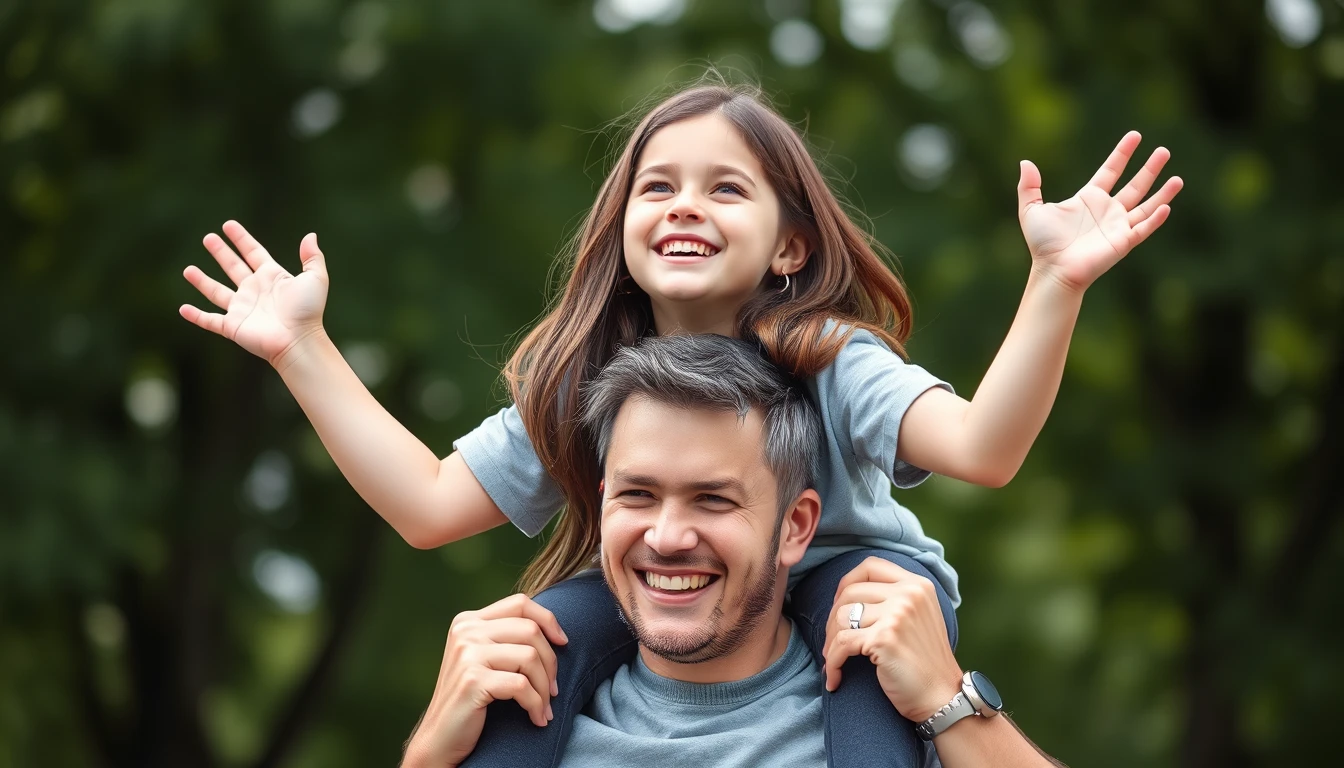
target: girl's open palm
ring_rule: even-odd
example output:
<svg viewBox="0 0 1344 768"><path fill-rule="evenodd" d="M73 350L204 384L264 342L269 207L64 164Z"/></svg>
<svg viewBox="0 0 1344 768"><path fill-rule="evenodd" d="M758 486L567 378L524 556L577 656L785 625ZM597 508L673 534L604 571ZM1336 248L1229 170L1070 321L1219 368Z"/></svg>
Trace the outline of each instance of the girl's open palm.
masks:
<svg viewBox="0 0 1344 768"><path fill-rule="evenodd" d="M1112 196L1111 192L1140 142L1141 135L1133 130L1123 137L1106 161L1087 184L1072 197L1059 203L1043 203L1040 172L1032 162L1023 160L1018 188L1019 218L1035 266L1048 271L1068 286L1085 289L1162 225L1170 213L1170 202L1184 185L1179 176L1168 179L1156 193L1144 200L1171 154L1164 148L1158 147L1140 170L1120 192Z"/></svg>
<svg viewBox="0 0 1344 768"><path fill-rule="evenodd" d="M294 276L278 264L260 244L236 221L224 223L223 229L238 251L212 232L202 242L236 287L233 291L192 265L186 268L183 275L208 300L226 313L208 313L188 304L180 307L180 314L190 322L234 341L248 351L272 363L299 340L322 328L322 314L327 296L329 281L325 263L314 234L306 235L300 246L301 272Z"/></svg>

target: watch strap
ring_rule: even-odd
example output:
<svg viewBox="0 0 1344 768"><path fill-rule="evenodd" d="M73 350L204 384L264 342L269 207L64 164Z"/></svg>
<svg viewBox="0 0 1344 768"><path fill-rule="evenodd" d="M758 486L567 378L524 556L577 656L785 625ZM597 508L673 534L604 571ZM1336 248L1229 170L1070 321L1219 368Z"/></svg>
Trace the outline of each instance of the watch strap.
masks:
<svg viewBox="0 0 1344 768"><path fill-rule="evenodd" d="M940 709L931 717L916 726L916 732L924 741L929 741L963 718L977 714L964 692L959 691L948 704Z"/></svg>

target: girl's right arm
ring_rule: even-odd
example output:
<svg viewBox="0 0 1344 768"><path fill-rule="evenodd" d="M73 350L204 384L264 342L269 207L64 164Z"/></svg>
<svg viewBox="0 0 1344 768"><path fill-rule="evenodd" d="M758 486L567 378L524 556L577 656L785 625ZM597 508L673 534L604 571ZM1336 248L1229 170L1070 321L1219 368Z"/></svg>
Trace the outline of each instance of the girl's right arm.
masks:
<svg viewBox="0 0 1344 768"><path fill-rule="evenodd" d="M231 290L192 266L185 270L184 277L225 314L207 313L187 304L179 310L186 320L232 340L271 363L281 375L343 474L363 499L416 548L430 548L465 538L508 521L457 452L442 460L398 422L372 396L324 332L322 318L329 281L324 260L313 234L306 235L299 249L303 272L291 276L238 222L226 222L224 232L238 249L237 253L217 235L207 235L203 243L238 289Z"/></svg>

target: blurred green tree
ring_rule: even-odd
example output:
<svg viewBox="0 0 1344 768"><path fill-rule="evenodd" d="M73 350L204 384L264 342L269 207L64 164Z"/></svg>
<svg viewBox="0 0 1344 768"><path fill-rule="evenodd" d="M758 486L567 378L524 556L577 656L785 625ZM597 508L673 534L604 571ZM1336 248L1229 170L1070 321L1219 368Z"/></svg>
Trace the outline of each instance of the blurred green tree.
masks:
<svg viewBox="0 0 1344 768"><path fill-rule="evenodd" d="M1324 735L1344 671L1340 625L1344 436L1344 200L1332 174L1344 166L1344 7L1316 0L1027 3L953 0L494 2L48 0L0 6L0 147L4 385L0 424L0 766L322 766L390 763L430 692L448 621L507 592L536 543L504 529L427 554L407 547L348 489L278 380L261 362L173 316L192 297L181 268L207 262L198 237L235 216L294 269L301 234L319 231L333 276L327 327L383 403L440 453L501 401L494 377L512 338L544 308L549 267L601 182L611 119L717 63L763 83L808 133L837 184L895 252L918 305L914 357L970 393L1005 331L1029 264L1012 213L1017 158L1036 160L1051 200L1070 195L1129 127L1174 150L1171 170L1188 181L1168 225L1090 291L1055 414L1020 476L999 492L937 479L905 496L963 573L962 663L992 672L1021 724L1046 750L1076 764L1225 766L1313 763L1332 753Z"/></svg>

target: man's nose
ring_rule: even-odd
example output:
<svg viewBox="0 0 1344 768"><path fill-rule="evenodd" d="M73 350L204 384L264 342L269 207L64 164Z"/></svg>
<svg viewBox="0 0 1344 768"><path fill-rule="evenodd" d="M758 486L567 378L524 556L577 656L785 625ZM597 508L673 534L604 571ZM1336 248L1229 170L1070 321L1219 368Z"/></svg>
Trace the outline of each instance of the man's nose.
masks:
<svg viewBox="0 0 1344 768"><path fill-rule="evenodd" d="M653 524L645 533L645 543L658 554L668 555L693 549L698 545L698 537L689 515L675 504L665 504Z"/></svg>

